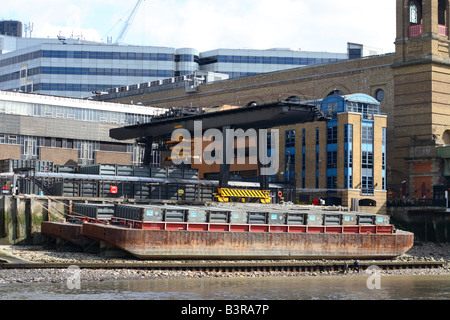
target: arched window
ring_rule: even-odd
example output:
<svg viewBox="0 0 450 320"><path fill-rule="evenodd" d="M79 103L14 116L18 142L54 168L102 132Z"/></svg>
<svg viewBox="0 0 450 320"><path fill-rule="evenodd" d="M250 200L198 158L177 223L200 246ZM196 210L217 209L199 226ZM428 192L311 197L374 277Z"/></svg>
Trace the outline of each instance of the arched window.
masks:
<svg viewBox="0 0 450 320"><path fill-rule="evenodd" d="M438 23L439 25L446 26L447 24L446 18L447 12L447 1L445 0L439 0L438 5Z"/></svg>
<svg viewBox="0 0 450 320"><path fill-rule="evenodd" d="M443 135L442 138L445 145L448 146L450 145L450 130L446 130Z"/></svg>
<svg viewBox="0 0 450 320"><path fill-rule="evenodd" d="M422 17L422 0L410 0L408 4L409 4L409 35L410 37L419 36L423 34Z"/></svg>
<svg viewBox="0 0 450 320"><path fill-rule="evenodd" d="M359 200L359 206L376 206L376 201L371 199L363 199Z"/></svg>
<svg viewBox="0 0 450 320"><path fill-rule="evenodd" d="M422 0L410 0L409 3L409 20L410 24L414 25L423 23L422 22Z"/></svg>
<svg viewBox="0 0 450 320"><path fill-rule="evenodd" d="M441 36L448 37L448 0L439 0L438 3L438 34Z"/></svg>
<svg viewBox="0 0 450 320"><path fill-rule="evenodd" d="M343 91L339 90L334 90L327 95L327 96L336 95L344 96L345 94Z"/></svg>
<svg viewBox="0 0 450 320"><path fill-rule="evenodd" d="M410 6L409 4L410 10L410 23L414 24L418 24L419 23L418 20L419 16L418 15L418 8L417 4L413 1L410 1Z"/></svg>

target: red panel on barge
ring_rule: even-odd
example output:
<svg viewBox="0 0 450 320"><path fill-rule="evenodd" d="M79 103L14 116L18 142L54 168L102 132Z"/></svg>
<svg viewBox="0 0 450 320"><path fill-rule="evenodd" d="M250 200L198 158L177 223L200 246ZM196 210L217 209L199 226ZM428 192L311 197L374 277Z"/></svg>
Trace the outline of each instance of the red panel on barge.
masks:
<svg viewBox="0 0 450 320"><path fill-rule="evenodd" d="M82 235L91 239L102 241L121 249L140 259L283 259L346 259L350 258L369 259L380 259L393 258L407 252L413 245L413 233L398 231L392 234L380 233L320 233L292 232L244 232L222 231L155 230L126 228L119 226L85 223L82 230Z"/></svg>

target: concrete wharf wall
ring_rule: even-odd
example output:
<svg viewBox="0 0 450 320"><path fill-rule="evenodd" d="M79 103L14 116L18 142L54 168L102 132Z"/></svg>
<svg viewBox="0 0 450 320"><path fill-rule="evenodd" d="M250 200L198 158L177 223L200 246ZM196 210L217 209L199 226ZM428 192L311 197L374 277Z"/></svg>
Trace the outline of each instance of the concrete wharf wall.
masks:
<svg viewBox="0 0 450 320"><path fill-rule="evenodd" d="M22 196L17 197L13 196L2 196L0 199L0 244L41 244L40 230L42 221L53 221L63 217L64 209L64 203L58 202L43 198L39 199ZM53 214L50 218L47 209L50 208L51 212L61 212L61 214Z"/></svg>
<svg viewBox="0 0 450 320"><path fill-rule="evenodd" d="M18 196L4 195L0 197L0 245L20 244L21 245L38 245L42 244L41 229L41 223L44 221L59 221L67 216L70 210L73 201L81 202L85 202L87 198L32 196ZM102 198L89 198L89 202L97 202L101 203L109 200ZM120 202L120 199L116 199L115 202Z"/></svg>

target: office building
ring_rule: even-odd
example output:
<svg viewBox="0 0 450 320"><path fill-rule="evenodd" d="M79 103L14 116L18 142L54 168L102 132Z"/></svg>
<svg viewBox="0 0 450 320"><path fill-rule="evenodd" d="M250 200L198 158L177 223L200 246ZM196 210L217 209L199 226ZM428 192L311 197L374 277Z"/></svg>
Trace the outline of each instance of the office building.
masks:
<svg viewBox="0 0 450 320"><path fill-rule="evenodd" d="M9 21L3 20L4 21L0 21L0 35L3 35L15 37L22 37L23 31L23 27L21 22L20 21L16 21L10 20Z"/></svg>
<svg viewBox="0 0 450 320"><path fill-rule="evenodd" d="M387 116L380 113L380 103L373 97L363 94L340 95L333 94L317 102L328 120L302 123L279 128L280 162L279 176L284 180L296 186L298 201L308 203L315 199L323 199L327 205L342 205L355 210L361 206L368 207L363 209L366 212L380 213L386 211L386 136Z"/></svg>
<svg viewBox="0 0 450 320"><path fill-rule="evenodd" d="M90 42L80 39L60 37L56 39L23 38L6 36L0 36L0 90L13 90L25 92L81 98L92 96L94 92L104 92L111 88L129 86L193 74L197 71L224 74L231 78L237 78L298 67L332 63L349 59L350 51L342 53L313 52L285 49L253 50L241 49L220 49L204 52L191 48L179 48L121 45ZM363 46L350 44L352 58L363 55Z"/></svg>
<svg viewBox="0 0 450 320"><path fill-rule="evenodd" d="M286 48L277 48L265 50L237 49L218 49L200 53L199 65L201 70L227 74L232 78L237 78L256 75L258 74L289 69L298 67L332 63L348 59L348 53L311 52L298 50L293 50ZM359 57L361 57L361 51L359 51Z"/></svg>
<svg viewBox="0 0 450 320"><path fill-rule="evenodd" d="M113 103L98 102L91 100L66 98L24 93L0 91L0 159L33 159L52 162L56 165L78 165L100 163L108 163L129 165L142 163L143 149L132 140L121 142L115 141L109 137L109 130L121 126L149 122L152 117L163 110L136 105L132 106Z"/></svg>
<svg viewBox="0 0 450 320"><path fill-rule="evenodd" d="M1 56L0 89L5 90L15 90L24 92L80 98L92 96L94 91L104 91L110 88L152 81L172 77L176 74L191 74L196 70L195 65L185 61L188 55L185 49L176 50L171 48L156 47L138 47L75 43L64 43L65 39L60 42L51 44L43 43L6 53ZM176 56L184 58L178 62L174 61Z"/></svg>
<svg viewBox="0 0 450 320"><path fill-rule="evenodd" d="M375 98L380 104L381 113L387 114L386 139L386 179L389 198L402 200L426 199L444 201L445 195L450 193L450 112L450 43L448 30L450 18L449 2L445 0L431 0L411 1L397 0L395 53L349 60L316 66L310 66L278 71L199 86L195 92L187 92L181 88L165 91L126 96L106 95L97 98L100 100L124 103L141 102L146 105L164 107L180 107L192 105L211 108L225 104L243 107L256 104L261 105L294 97L301 100L323 99L333 92L340 92L344 95L363 93ZM354 55L357 48L352 44L349 48L349 54ZM353 178L354 186L363 182Z"/></svg>

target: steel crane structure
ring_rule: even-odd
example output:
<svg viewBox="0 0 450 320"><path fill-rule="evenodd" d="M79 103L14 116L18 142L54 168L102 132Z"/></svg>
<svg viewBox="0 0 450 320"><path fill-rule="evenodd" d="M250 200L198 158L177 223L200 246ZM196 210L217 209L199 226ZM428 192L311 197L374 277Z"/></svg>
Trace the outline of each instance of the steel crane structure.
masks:
<svg viewBox="0 0 450 320"><path fill-rule="evenodd" d="M138 0L130 14L125 23L115 43L115 44L119 44L123 39L128 31L134 19L139 8L139 7L144 0Z"/></svg>

